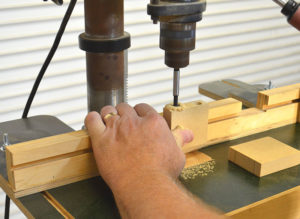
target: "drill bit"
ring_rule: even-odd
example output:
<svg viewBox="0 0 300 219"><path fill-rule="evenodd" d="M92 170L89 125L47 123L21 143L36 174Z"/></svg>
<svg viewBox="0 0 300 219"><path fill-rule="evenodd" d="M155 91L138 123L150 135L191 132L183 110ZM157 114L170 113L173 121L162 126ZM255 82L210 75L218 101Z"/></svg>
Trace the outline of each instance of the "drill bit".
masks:
<svg viewBox="0 0 300 219"><path fill-rule="evenodd" d="M180 70L178 69L174 69L173 80L173 94L174 98L173 102L173 106L179 106L178 104L179 88L180 72Z"/></svg>

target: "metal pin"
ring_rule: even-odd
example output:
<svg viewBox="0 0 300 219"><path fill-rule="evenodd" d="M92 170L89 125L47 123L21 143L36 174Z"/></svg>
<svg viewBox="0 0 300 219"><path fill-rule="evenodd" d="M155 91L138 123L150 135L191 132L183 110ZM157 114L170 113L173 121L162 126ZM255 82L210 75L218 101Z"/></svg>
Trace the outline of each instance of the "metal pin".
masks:
<svg viewBox="0 0 300 219"><path fill-rule="evenodd" d="M10 145L8 135L9 134L5 133L3 135L3 144L0 148L1 151L5 151L6 146Z"/></svg>

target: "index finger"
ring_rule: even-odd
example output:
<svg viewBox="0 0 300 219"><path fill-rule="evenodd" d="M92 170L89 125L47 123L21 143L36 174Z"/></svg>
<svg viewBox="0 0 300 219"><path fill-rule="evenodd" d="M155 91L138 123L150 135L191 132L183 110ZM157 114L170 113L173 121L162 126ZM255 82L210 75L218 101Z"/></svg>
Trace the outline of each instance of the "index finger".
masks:
<svg viewBox="0 0 300 219"><path fill-rule="evenodd" d="M149 114L157 113L155 109L149 105L144 103L143 103L136 105L134 108L137 113L140 117L143 117Z"/></svg>
<svg viewBox="0 0 300 219"><path fill-rule="evenodd" d="M90 137L92 141L92 143L95 142L97 142L100 137L105 130L106 128L99 113L95 112L91 112L86 116L85 121L85 125L89 134Z"/></svg>

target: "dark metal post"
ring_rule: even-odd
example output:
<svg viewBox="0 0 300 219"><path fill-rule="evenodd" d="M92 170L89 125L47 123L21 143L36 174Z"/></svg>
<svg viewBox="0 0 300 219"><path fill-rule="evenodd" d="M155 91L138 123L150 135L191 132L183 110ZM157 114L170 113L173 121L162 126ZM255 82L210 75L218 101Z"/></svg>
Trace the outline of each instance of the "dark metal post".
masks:
<svg viewBox="0 0 300 219"><path fill-rule="evenodd" d="M127 51L125 51L130 45L130 35L124 32L124 4L123 0L84 0L85 12L85 33L80 35L80 48L86 51L87 80L88 98L88 111L98 111L105 105L115 105L121 102L125 102L127 93Z"/></svg>

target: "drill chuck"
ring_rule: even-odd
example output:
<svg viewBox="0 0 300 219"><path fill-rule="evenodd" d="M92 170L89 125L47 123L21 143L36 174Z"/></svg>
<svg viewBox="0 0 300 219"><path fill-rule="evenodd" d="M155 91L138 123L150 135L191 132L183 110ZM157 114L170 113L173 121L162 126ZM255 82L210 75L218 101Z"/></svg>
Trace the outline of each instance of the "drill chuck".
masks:
<svg viewBox="0 0 300 219"><path fill-rule="evenodd" d="M177 69L185 67L189 64L189 52L195 48L196 23L178 23L160 22L160 48L165 50L165 64L169 67Z"/></svg>

